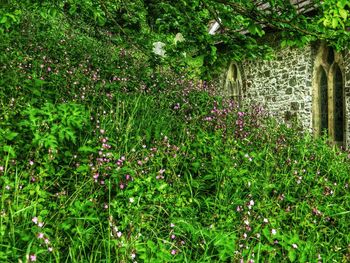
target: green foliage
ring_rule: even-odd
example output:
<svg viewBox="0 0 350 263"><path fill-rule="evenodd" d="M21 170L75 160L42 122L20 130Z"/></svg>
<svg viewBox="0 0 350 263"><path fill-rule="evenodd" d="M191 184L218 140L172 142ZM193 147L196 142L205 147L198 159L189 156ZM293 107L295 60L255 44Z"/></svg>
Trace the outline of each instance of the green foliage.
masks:
<svg viewBox="0 0 350 263"><path fill-rule="evenodd" d="M75 144L77 139L76 132L85 128L88 121L88 116L83 106L81 105L71 103L69 104L64 104L54 105L47 102L43 107L39 108L30 107L23 111L23 120L19 125L23 133L27 130L31 131L33 138L32 145L39 148L51 149L52 151L56 151L59 145L69 144L71 143Z"/></svg>
<svg viewBox="0 0 350 263"><path fill-rule="evenodd" d="M0 262L192 262L233 262L254 260L258 262L344 262L349 261L349 241L348 229L350 201L348 193L349 177L349 153L328 145L326 138L317 139L276 123L267 116L261 107L241 108L233 101L213 96L213 86L197 79L226 50L218 47L220 41L235 53L227 53L228 59L264 55L268 48L255 39L265 33L258 21L268 19L249 1L129 1L127 5L122 1L28 1L8 1L1 10L0 60L4 62L0 69ZM276 19L290 19L304 29L309 18L296 18L294 9L283 1L270 1L272 11L289 7L279 18L272 13L269 20L274 27L288 29L283 37L288 45L301 45L313 40L315 36L301 33L294 26ZM207 35L208 23L217 13L228 30L219 35ZM151 52L153 41L167 42L166 57L158 57ZM335 32L343 37L342 30L325 31L325 24L320 24L322 36ZM174 36L181 31L184 41L174 41ZM251 33L245 35L234 31L241 28ZM324 8L335 8L324 3Z"/></svg>
<svg viewBox="0 0 350 263"><path fill-rule="evenodd" d="M229 60L255 59L257 57L267 58L271 56L270 48L276 43L270 43L263 37L270 29L280 33L280 41L283 46L287 45L300 47L318 39L324 39L339 50L348 47L349 35L347 31L349 25L349 3L345 0L312 1L309 5L306 5L301 13L288 1L264 1L257 4L256 0L242 1L208 0L196 1L153 1L134 0L126 2L115 0L93 1L89 0L79 1L74 0L64 1L53 1L45 0L40 2L34 1L13 1L5 5L0 14L0 27L2 32L8 33L25 21L26 16L21 12L37 13L47 23L54 24L55 20L65 20L69 23L81 21L91 28L89 33L101 39L109 35L109 40L120 45L136 48L146 59L152 60L152 49L153 43L160 41L166 44L168 56L163 59L156 59L155 64L151 65L153 69L164 64L193 76L203 76L215 75L215 68ZM209 26L218 21L220 29L214 34L209 34ZM180 33L185 41L181 43L172 43L175 36ZM197 64L199 57L205 67L196 67L193 73L193 63Z"/></svg>
<svg viewBox="0 0 350 263"><path fill-rule="evenodd" d="M344 30L347 25L348 27L348 17L349 13L348 8L350 8L350 5L348 1L344 0L333 0L329 1L326 1L323 5L324 11L324 15L321 19L320 21L322 22L325 27L328 27L336 29L339 28Z"/></svg>
<svg viewBox="0 0 350 263"><path fill-rule="evenodd" d="M87 259L101 261L105 260L128 261L135 255L137 261L168 262L217 262L255 259L256 260L302 262L318 259L342 261L348 256L346 250L348 242L347 229L349 201L347 195L349 164L347 153L331 148L322 140L317 141L282 125L278 125L265 116L259 107L246 111L240 109L231 101L220 100L213 102L207 94L193 91L181 97L172 91L159 95L158 103L151 95L115 94L115 99L101 108L90 105L97 131L85 132L82 138L74 143L72 137L60 136L59 130L72 132L76 137L88 119L83 106L71 103L53 105L48 103L39 108L30 107L23 111L23 120L18 124L24 131L2 130L1 138L17 150L25 139L36 153L33 162L3 153L0 164L4 169L0 178L4 193L1 198L2 222L2 247L6 248L1 255L4 262L18 260L34 254L41 260L49 261L60 260L76 262ZM72 154L56 154L54 162L46 157L46 151L40 152L50 134L54 139L58 150L68 149ZM175 101L181 101L180 107L172 107ZM118 111L102 113L109 108L114 108ZM36 142L34 134L42 139ZM47 245L42 235L50 241ZM25 138L24 130L29 132ZM38 226L41 221L45 227ZM197 107L188 107L196 103Z"/></svg>
<svg viewBox="0 0 350 263"><path fill-rule="evenodd" d="M5 30L9 30L15 25L19 24L20 18L22 12L20 10L16 10L13 12L0 12L0 33L4 33Z"/></svg>

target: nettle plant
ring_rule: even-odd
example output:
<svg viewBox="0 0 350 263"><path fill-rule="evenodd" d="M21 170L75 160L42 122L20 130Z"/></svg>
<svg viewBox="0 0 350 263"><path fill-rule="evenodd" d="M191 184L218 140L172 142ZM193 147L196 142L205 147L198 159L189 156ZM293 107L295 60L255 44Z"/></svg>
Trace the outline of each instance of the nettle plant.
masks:
<svg viewBox="0 0 350 263"><path fill-rule="evenodd" d="M84 106L82 105L71 103L64 103L55 105L50 103L46 103L40 108L30 107L22 112L23 119L19 124L19 128L23 134L25 134L31 138L31 148L39 152L43 150L47 151L52 157L58 150L63 151L71 149L70 145L77 144L82 130L87 128L89 124L89 115Z"/></svg>

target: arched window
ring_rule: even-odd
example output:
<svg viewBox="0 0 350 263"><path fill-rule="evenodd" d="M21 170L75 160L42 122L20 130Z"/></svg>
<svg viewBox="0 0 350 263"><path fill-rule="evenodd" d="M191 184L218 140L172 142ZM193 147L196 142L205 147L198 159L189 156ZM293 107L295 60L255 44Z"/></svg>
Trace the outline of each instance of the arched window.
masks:
<svg viewBox="0 0 350 263"><path fill-rule="evenodd" d="M324 132L328 133L328 87L327 76L325 71L322 66L321 68L320 66L320 76L319 81L320 79L319 86L319 104L320 114L319 112L320 120L320 125L319 129L321 133L325 133Z"/></svg>
<svg viewBox="0 0 350 263"><path fill-rule="evenodd" d="M342 62L342 59L340 55L324 45L321 45L320 49L315 61L313 101L313 124L316 135L320 135L327 134L334 144L345 145L345 135L346 120L344 112L345 112L344 87L343 75L340 66Z"/></svg>
<svg viewBox="0 0 350 263"><path fill-rule="evenodd" d="M338 143L338 144L343 142L344 140L344 126L345 126L344 122L345 118L344 117L344 101L343 80L342 73L338 65L334 65L333 76L333 80L334 102L334 141Z"/></svg>
<svg viewBox="0 0 350 263"><path fill-rule="evenodd" d="M239 68L236 63L232 62L227 72L226 79L224 85L224 89L225 95L232 97L235 101L240 102L241 102L242 96L242 79L241 74Z"/></svg>

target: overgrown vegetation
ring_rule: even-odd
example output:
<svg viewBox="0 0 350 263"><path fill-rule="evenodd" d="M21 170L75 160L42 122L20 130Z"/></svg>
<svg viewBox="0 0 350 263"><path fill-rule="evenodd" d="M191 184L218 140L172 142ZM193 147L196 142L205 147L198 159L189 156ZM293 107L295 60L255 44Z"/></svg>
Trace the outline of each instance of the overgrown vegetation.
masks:
<svg viewBox="0 0 350 263"><path fill-rule="evenodd" d="M31 11L21 10L20 19L1 35L0 50L1 67L0 72L0 262L290 262L346 262L350 260L349 211L349 157L346 152L330 147L324 139L314 140L311 136L276 123L258 106L242 109L233 101L213 96L214 87L207 83L188 79L187 73L193 68L178 67L179 76L166 66L157 66L161 58L148 54L108 31L95 25L95 20L73 10L70 15L34 7Z"/></svg>

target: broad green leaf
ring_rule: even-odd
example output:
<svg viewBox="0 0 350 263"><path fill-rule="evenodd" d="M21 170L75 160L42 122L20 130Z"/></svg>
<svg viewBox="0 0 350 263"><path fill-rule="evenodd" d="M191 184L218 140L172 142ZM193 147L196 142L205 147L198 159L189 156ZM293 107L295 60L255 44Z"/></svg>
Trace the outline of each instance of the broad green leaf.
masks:
<svg viewBox="0 0 350 263"><path fill-rule="evenodd" d="M10 156L14 158L15 156L16 158L16 154L12 146L6 145L3 146L3 151L7 152Z"/></svg>
<svg viewBox="0 0 350 263"><path fill-rule="evenodd" d="M337 18L332 18L332 27L335 28L338 26L338 22L339 22Z"/></svg>
<svg viewBox="0 0 350 263"><path fill-rule="evenodd" d="M81 173L79 172L86 172L90 170L88 169L90 169L88 165L81 165L77 168L77 172Z"/></svg>
<svg viewBox="0 0 350 263"><path fill-rule="evenodd" d="M291 248L292 249L289 249L288 253L288 257L291 262L294 262L296 260L297 254L295 249Z"/></svg>
<svg viewBox="0 0 350 263"><path fill-rule="evenodd" d="M85 146L81 146L78 150L79 152L90 153L94 153L96 152L95 149L91 148L93 147Z"/></svg>
<svg viewBox="0 0 350 263"><path fill-rule="evenodd" d="M0 24L3 24L7 22L7 17L5 16L3 16L0 21Z"/></svg>
<svg viewBox="0 0 350 263"><path fill-rule="evenodd" d="M348 15L347 11L343 9L339 9L339 13L341 17L345 20L346 20Z"/></svg>
<svg viewBox="0 0 350 263"><path fill-rule="evenodd" d="M6 139L10 141L14 139L18 134L19 133L14 132L10 132L6 134L5 133L5 137L4 135L5 139Z"/></svg>

